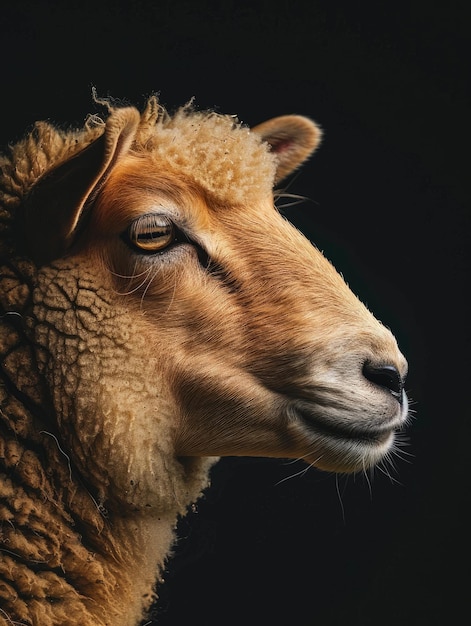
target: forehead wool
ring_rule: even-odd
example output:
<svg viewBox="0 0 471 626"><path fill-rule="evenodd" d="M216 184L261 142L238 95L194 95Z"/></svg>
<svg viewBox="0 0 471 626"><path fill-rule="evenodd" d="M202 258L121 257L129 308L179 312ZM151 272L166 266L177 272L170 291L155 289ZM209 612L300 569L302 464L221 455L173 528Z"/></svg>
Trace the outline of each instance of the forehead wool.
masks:
<svg viewBox="0 0 471 626"><path fill-rule="evenodd" d="M188 107L180 108L174 116L170 116L152 98L141 117L141 126L136 139L142 149L148 150L156 161L169 166L172 170L183 174L226 203L242 203L257 196L271 194L276 168L276 158L259 136L238 122L236 117L204 112L194 112Z"/></svg>
<svg viewBox="0 0 471 626"><path fill-rule="evenodd" d="M188 105L181 108L171 116L153 96L148 102L140 117L140 123L133 142L131 150L140 154L145 152L157 165L193 181L222 201L229 204L242 203L259 196L271 193L275 174L276 158L259 136L243 125L234 116L222 115L211 112L196 112ZM15 209L38 180L58 165L79 152L105 132L105 120L92 114L81 129L64 130L45 122L36 123L31 133L9 148L9 154L0 155L0 210L11 212ZM113 115L114 107L105 101L109 115Z"/></svg>

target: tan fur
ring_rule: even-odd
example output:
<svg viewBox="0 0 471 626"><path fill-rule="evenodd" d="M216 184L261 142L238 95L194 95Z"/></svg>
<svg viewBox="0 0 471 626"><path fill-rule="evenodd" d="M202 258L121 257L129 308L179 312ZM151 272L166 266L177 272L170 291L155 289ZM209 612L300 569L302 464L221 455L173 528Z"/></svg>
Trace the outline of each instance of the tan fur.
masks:
<svg viewBox="0 0 471 626"><path fill-rule="evenodd" d="M354 296L334 268L273 206L272 185L296 169L316 148L321 134L315 123L296 115L273 119L250 131L232 117L194 111L187 105L171 117L152 97L141 115L133 108L109 108L106 121L91 116L82 129L64 131L43 123L0 159L0 356L0 624L19 623L34 626L127 626L138 623L154 598L154 584L170 552L177 519L208 485L209 469L219 455L260 455L301 458L325 470L356 471L380 461L393 445L395 430L403 425L408 411L404 394L400 404L381 379L366 379L363 364L394 367L403 379L407 366L393 337ZM150 213L177 226L177 243L154 254L142 254L130 244L128 226Z"/></svg>

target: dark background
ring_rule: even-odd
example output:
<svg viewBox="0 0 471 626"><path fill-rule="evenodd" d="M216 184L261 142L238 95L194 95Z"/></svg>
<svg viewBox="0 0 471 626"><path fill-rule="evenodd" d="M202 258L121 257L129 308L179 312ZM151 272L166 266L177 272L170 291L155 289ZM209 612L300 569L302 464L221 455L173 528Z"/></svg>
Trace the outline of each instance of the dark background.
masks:
<svg viewBox="0 0 471 626"><path fill-rule="evenodd" d="M470 554L469 547L469 354L468 253L471 216L469 182L469 21L465 2L332 2L284 0L247 3L137 0L130 3L73 1L53 4L36 0L1 3L0 42L2 74L0 144L17 139L36 119L80 123L92 109L91 89L141 106L150 92L161 92L161 102L172 110L195 96L197 106L234 114L251 126L278 114L301 113L318 121L326 131L323 147L292 181L289 189L310 199L286 214L327 254L359 296L394 331L411 364L408 386L416 414L390 478L377 469L373 477L336 477L313 470L293 477L304 468L298 463L259 459L224 459L214 471L212 489L180 526L181 540L150 623L163 626L272 625L382 626L465 623L469 615Z"/></svg>

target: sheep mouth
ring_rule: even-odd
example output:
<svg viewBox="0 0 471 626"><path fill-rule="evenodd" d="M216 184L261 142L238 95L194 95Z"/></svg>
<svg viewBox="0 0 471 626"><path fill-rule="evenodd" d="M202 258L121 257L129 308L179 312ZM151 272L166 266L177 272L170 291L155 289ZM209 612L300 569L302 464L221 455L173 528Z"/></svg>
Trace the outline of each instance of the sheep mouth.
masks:
<svg viewBox="0 0 471 626"><path fill-rule="evenodd" d="M356 425L348 426L328 423L317 416L314 416L310 413L304 410L298 410L297 414L302 423L310 432L318 437L328 438L329 440L356 442L375 446L385 444L396 429L392 426L381 428L361 428Z"/></svg>

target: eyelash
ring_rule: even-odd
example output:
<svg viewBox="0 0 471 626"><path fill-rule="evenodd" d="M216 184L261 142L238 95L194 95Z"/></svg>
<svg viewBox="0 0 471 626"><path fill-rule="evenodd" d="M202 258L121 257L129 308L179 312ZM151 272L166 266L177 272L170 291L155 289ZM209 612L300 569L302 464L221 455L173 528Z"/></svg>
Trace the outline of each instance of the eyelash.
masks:
<svg viewBox="0 0 471 626"><path fill-rule="evenodd" d="M151 213L141 216L132 222L128 228L122 233L121 237L130 248L140 254L149 255L162 254L176 243L181 242L189 241L187 237L180 231L170 219L163 215Z"/></svg>
<svg viewBox="0 0 471 626"><path fill-rule="evenodd" d="M210 268L211 264L211 260L208 254L201 245L194 242L182 231L165 215L153 213L149 213L141 216L132 222L126 230L122 233L121 238L132 251L142 256L150 257L164 254L172 249L179 244L189 243L194 249L197 255L200 265L206 270ZM165 236L168 229L168 237Z"/></svg>

